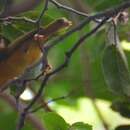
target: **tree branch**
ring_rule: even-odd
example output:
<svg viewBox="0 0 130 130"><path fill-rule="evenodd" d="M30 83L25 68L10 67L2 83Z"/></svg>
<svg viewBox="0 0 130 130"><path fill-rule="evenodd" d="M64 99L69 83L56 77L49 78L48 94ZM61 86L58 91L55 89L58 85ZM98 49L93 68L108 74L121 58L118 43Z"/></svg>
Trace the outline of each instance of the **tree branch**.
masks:
<svg viewBox="0 0 130 130"><path fill-rule="evenodd" d="M33 114L29 114L28 116L27 114L27 118L29 121L34 127L35 128L38 130L45 130L43 126L42 125L41 121ZM5 93L0 93L0 98L1 98L10 105L13 109L17 110L15 99L10 95ZM20 109L21 112L25 106L24 104L18 104L21 106L19 107Z"/></svg>
<svg viewBox="0 0 130 130"><path fill-rule="evenodd" d="M78 11L72 8L61 4L55 0L48 0L52 3L58 8L64 9L70 12L75 13L78 15L86 17L90 16L86 13Z"/></svg>
<svg viewBox="0 0 130 130"><path fill-rule="evenodd" d="M108 18L105 19L100 23L92 30L88 33L81 37L68 52L66 52L65 56L65 60L63 64L62 64L54 70L46 75L43 80L41 84L41 86L37 94L29 105L25 108L21 114L17 129L17 130L21 130L21 129L24 125L24 121L28 112L38 99L42 94L44 88L47 82L52 75L54 75L60 71L67 66L69 62L71 57L72 57L72 55L76 50L79 46L80 45L87 39L85 38L87 38L93 34L106 22Z"/></svg>
<svg viewBox="0 0 130 130"><path fill-rule="evenodd" d="M80 30L87 24L94 19L101 19L107 17L109 18L109 20L113 17L117 15L119 12L123 11L128 8L130 7L130 1L126 1L128 2L125 2L118 6L110 9L108 9L105 11L98 13L94 15L91 15L86 18L74 28L62 36L53 41L53 43L49 45L48 45L45 47L47 51L48 50L52 48L58 44L62 44L61 40L62 41L63 40L74 33Z"/></svg>
<svg viewBox="0 0 130 130"><path fill-rule="evenodd" d="M6 8L7 8L7 9L3 11L0 15L0 18L4 18L5 17L17 15L21 13L25 12L29 10L31 10L37 6L42 0L25 0L17 4L15 4L14 0L13 3L10 4L6 3L8 4Z"/></svg>
<svg viewBox="0 0 130 130"><path fill-rule="evenodd" d="M38 91L38 92L32 101L21 113L19 122L17 126L17 130L21 130L24 124L24 121L29 111L38 99L42 94L42 92L45 87L45 86L50 78L52 76L56 74L66 67L69 63L71 58L74 53L83 42L92 35L97 32L99 28L100 28L109 20L115 16L120 12L130 7L130 0L123 3L117 7L110 9L107 10L103 12L98 13L94 15L86 16L87 18L77 26L65 34L61 37L57 39L50 45L45 48L47 52L50 48L51 48L60 43L62 42L59 42L65 39L65 38L69 36L73 33L79 30L80 30L87 24L91 21L96 20L94 19L98 19L102 20L97 24L98 25L89 32L84 35L65 53L65 58L64 62L51 72L45 75L45 76L42 82L39 90ZM69 7L61 5L62 4L56 3L58 2L54 0L50 0L50 2L51 2L57 6L63 9L69 10L67 11L75 13L81 16L85 15L87 14L82 14L82 12L77 11ZM44 8L41 14L40 19L42 15L43 17L44 11L47 9L45 8ZM46 1L47 3L48 6L48 1Z"/></svg>

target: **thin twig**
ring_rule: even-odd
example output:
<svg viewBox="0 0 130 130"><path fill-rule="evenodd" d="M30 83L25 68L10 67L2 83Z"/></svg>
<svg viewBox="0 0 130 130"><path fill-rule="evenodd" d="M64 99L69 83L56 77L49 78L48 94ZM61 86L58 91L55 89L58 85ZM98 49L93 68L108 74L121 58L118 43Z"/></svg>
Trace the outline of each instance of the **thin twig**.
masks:
<svg viewBox="0 0 130 130"><path fill-rule="evenodd" d="M20 115L20 118L18 123L17 126L16 130L21 130L24 125L24 122L26 117L29 110L32 106L37 100L41 95L45 85L46 85L47 82L49 78L49 75L46 75L39 90L37 94L32 101L23 111Z"/></svg>
<svg viewBox="0 0 130 130"><path fill-rule="evenodd" d="M46 84L49 79L52 75L54 75L60 71L67 66L73 53L74 53L79 46L80 45L89 37L93 34L106 22L108 18L106 18L93 29L91 31L80 38L69 51L65 53L65 57L66 55L64 63L62 64L53 71L47 74L44 78L41 84L41 86L37 94L29 105L25 108L23 112L21 113L19 122L17 126L17 129L15 130L21 130L24 125L24 121L28 112L30 109L35 103L41 95Z"/></svg>
<svg viewBox="0 0 130 130"><path fill-rule="evenodd" d="M78 15L87 17L90 16L86 13L78 11L72 8L61 4L55 0L49 0L50 2L54 4L57 8L61 8L66 10L70 12L76 13Z"/></svg>
<svg viewBox="0 0 130 130"><path fill-rule="evenodd" d="M9 16L11 17L4 18L0 18L0 22L13 21L21 21L30 23L35 24L36 22L36 21L31 19L24 16L25 17L15 17Z"/></svg>
<svg viewBox="0 0 130 130"><path fill-rule="evenodd" d="M81 16L88 17L90 16L87 14L87 13L79 11L67 6L63 5L55 0L49 0L50 2L54 4L57 8L60 8L66 10L66 11L74 13ZM97 23L98 23L102 20L99 20L95 18L92 19L92 20Z"/></svg>
<svg viewBox="0 0 130 130"><path fill-rule="evenodd" d="M42 124L42 123L35 115L30 113L31 114L27 115L27 118L28 120L36 130L45 130L45 129ZM3 100L7 103L16 111L17 111L15 99L14 100L13 96L10 95L4 92L5 93L0 93L0 99ZM20 107L20 111L22 111L22 110L25 106L26 105L22 103L22 105L20 102L19 106L20 105L19 109Z"/></svg>
<svg viewBox="0 0 130 130"><path fill-rule="evenodd" d="M42 108L44 108L47 112L51 112L52 111L50 107L49 107L47 102L46 102L42 96L40 98L39 96L38 103L41 104ZM35 90L34 90L32 86L31 88L31 84L29 87L34 94L36 95L37 94Z"/></svg>
<svg viewBox="0 0 130 130"><path fill-rule="evenodd" d="M35 103L37 100L41 95L44 88L50 77L54 75L60 71L67 66L73 54L82 43L89 37L93 34L102 26L103 26L108 19L113 17L119 13L119 12L124 10L125 9L130 7L130 1L128 1L124 3L117 7L113 9L110 9L106 11L99 13L95 14L97 15L87 16L87 17L82 23L75 28L70 31L67 33L62 37L57 40L57 42L58 42L64 39L69 36L76 31L80 30L83 27L88 23L94 19L105 19L103 20L93 29L88 33L87 33L80 38L65 54L65 61L54 70L51 72L45 75L45 76L41 84L40 89L39 89L37 94L29 105L25 108L21 114L19 122L17 126L17 130L21 130L22 126L23 128L25 118L29 111ZM48 47L49 49L58 44L54 42L51 46L52 47ZM72 9L68 7L69 8L65 8L67 9L71 12L73 12L73 10L74 9ZM54 2L54 0L49 0L52 1ZM62 9L64 8L65 10L64 5ZM76 14L77 12L74 11ZM44 14L43 12L42 16Z"/></svg>
<svg viewBox="0 0 130 130"><path fill-rule="evenodd" d="M39 18L38 16L37 20L33 20L24 16L22 17L15 17L11 16L2 18L0 18L0 22L11 21L19 21L28 22L34 24L36 24L39 30L40 26L42 17L48 8L48 0L45 0L45 4L44 7L41 12Z"/></svg>
<svg viewBox="0 0 130 130"><path fill-rule="evenodd" d="M124 10L125 9L129 8L130 6L130 1L129 0L124 2L121 4L121 5L114 8L112 8L100 13L98 13L91 19L96 22L100 22L104 17L108 16L109 17L114 16L114 13L116 15L118 13ZM86 13L78 11L72 8L61 4L55 0L49 0L50 2L54 4L57 8L61 8L73 13L77 14L78 15L88 17L88 18L92 16L90 15L89 15Z"/></svg>
<svg viewBox="0 0 130 130"><path fill-rule="evenodd" d="M48 45L45 47L47 51L48 50L52 48L58 44L60 44L63 42L60 42L69 36L77 31L81 30L84 26L92 20L94 19L98 19L105 18L106 16L110 19L115 16L120 12L130 7L130 1L129 1L127 2L126 2L117 7L110 9L107 10L103 12L98 13L94 15L91 15L86 18L77 26L62 36L53 41L53 43L49 45Z"/></svg>
<svg viewBox="0 0 130 130"><path fill-rule="evenodd" d="M77 14L83 16L88 17L89 20L91 17L91 20L99 19L99 20L107 16L111 18L112 17L116 15L118 15L116 14L130 7L130 1L126 1L121 4L118 6L107 10L99 13L97 13L94 15L87 15L87 14L76 10L70 7L65 6L61 4L54 0L50 0L51 1L49 2L51 2L57 6L59 8L65 9L69 11ZM13 20L21 20L19 19L29 22L30 21L31 22L35 22L33 21L32 21L24 17L22 18L21 16L20 18L16 17L16 19L15 18L14 16L12 20L15 19ZM4 20L4 17L0 17L0 20ZM42 16L41 14L40 18ZM48 2L49 0L47 0Z"/></svg>
<svg viewBox="0 0 130 130"><path fill-rule="evenodd" d="M96 33L97 30L102 26L103 26L103 25L107 20L109 18L106 18L93 29L89 32L84 35L70 48L65 54L65 60L63 64L62 64L53 71L50 73L49 74L50 76L55 74L56 73L60 71L67 66L69 62L71 57L72 57L73 54L81 44L83 44L84 41L93 34Z"/></svg>
<svg viewBox="0 0 130 130"><path fill-rule="evenodd" d="M71 97L73 93L75 93L73 89L72 91L67 94L67 95L55 98L48 101L44 106L42 105L41 105L34 109L29 112L31 113L36 112L37 111L45 106L50 103L54 102L68 98L70 95Z"/></svg>
<svg viewBox="0 0 130 130"><path fill-rule="evenodd" d="M108 130L108 125L103 116L102 115L102 114L99 109L96 103L95 99L96 99L92 88L91 77L91 70L90 59L89 55L84 47L82 45L81 50L81 56L80 60L81 58L81 63L83 66L83 75L84 83L84 87L86 91L85 92L86 96L90 97L91 100L94 108L96 109L94 110L98 113L97 114L101 121L103 125L105 130ZM78 17L75 18L76 23L80 22L79 21ZM81 37L83 33L82 32L81 30L79 33L80 38ZM85 8L81 8L81 10L87 11L86 10ZM75 1L73 4L75 5Z"/></svg>
<svg viewBox="0 0 130 130"><path fill-rule="evenodd" d="M46 102L41 98L43 97L39 97L40 103L41 105L36 108L35 108L27 113L32 113L38 111L39 109L46 108L47 106L48 111L52 111L48 105L49 103L54 102L65 99L71 96L77 92L77 90L73 89L75 90L72 90L66 95L60 97L54 98L50 100L47 102ZM32 89L31 88L31 90L32 90ZM33 90L33 92L34 92L34 91ZM35 92L35 94L36 94L36 93Z"/></svg>
<svg viewBox="0 0 130 130"><path fill-rule="evenodd" d="M37 25L38 30L40 28L41 20L46 11L47 11L48 7L48 0L45 0L45 4L43 9L42 10L40 15L36 21Z"/></svg>
<svg viewBox="0 0 130 130"><path fill-rule="evenodd" d="M46 50L48 51L52 48L58 44L59 44L63 43L61 41L63 40L74 33L82 29L85 25L89 24L89 23L91 20L90 16L89 19L87 17L85 20L80 23L79 24L79 25L75 27L60 37L55 40L54 40L52 44L46 46L45 49Z"/></svg>
<svg viewBox="0 0 130 130"><path fill-rule="evenodd" d="M69 96L67 95L65 96L63 96L52 99L47 102L47 104L61 100L65 99ZM45 106L41 105L36 108L30 111L29 113L33 113L36 112L44 107ZM46 107L46 104L45 105Z"/></svg>

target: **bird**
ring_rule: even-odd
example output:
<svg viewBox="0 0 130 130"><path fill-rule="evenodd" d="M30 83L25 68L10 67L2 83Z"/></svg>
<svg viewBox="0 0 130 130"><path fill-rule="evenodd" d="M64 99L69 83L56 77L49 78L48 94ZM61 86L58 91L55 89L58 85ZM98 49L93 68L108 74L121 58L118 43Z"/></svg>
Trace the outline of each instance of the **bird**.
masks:
<svg viewBox="0 0 130 130"><path fill-rule="evenodd" d="M54 20L54 21L45 27L40 27L37 34L37 29L31 30L33 31L28 32L22 36L18 38L6 47L1 49L0 50L0 90L1 90L7 86L13 81L14 81L24 74L27 69L37 63L41 58L44 54L39 46L39 42L44 44L51 36L62 29L67 28L71 25L72 25L72 22L65 18L61 18Z"/></svg>

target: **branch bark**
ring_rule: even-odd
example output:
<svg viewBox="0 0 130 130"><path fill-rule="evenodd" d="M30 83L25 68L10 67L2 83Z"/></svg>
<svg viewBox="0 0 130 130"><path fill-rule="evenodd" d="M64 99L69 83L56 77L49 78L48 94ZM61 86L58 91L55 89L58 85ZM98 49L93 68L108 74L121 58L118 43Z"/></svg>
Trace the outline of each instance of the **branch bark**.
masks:
<svg viewBox="0 0 130 130"><path fill-rule="evenodd" d="M33 114L28 114L27 116L27 120L33 125L36 130L45 130L45 129L42 124L40 120ZM0 98L4 100L6 102L16 111L17 111L16 104L16 102L14 98L10 95L6 93L0 93ZM25 105L23 104L19 104L20 106L19 107L20 111L24 111L23 110L25 107Z"/></svg>
<svg viewBox="0 0 130 130"><path fill-rule="evenodd" d="M4 9L0 15L0 18L4 18L5 17L17 15L24 12L31 10L37 6L42 0L25 0L21 2L17 4L16 4L13 0L11 4L8 4L8 0L7 3L6 7L7 6L5 9L5 11Z"/></svg>

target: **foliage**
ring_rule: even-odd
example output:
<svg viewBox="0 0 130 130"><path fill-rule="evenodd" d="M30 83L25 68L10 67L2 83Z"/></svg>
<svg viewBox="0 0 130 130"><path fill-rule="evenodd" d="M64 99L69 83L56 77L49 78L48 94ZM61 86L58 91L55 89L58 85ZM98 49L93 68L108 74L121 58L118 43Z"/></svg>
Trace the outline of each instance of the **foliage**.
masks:
<svg viewBox="0 0 130 130"><path fill-rule="evenodd" d="M70 62L68 67L55 75L54 77L49 80L49 82L45 88L44 95L42 99L46 100L67 95L65 100L59 100L56 104L76 107L77 103L77 99L88 96L87 97L93 100L93 98L106 100L112 103L112 110L116 111L126 118L130 118L129 115L129 101L130 79L129 75L130 59L130 53L125 51L121 47L121 51L116 45L111 45L109 46L106 44L107 40L107 34L104 28L102 28L93 36L88 39L84 43L73 55ZM39 116L46 130L92 130L93 124L89 125L87 123L79 122L71 124L63 119L60 115L53 112L45 112L46 110L44 108L44 112L38 111L36 113L37 116ZM63 43L56 46L49 51L48 56L49 63L54 69L64 61L64 53L75 44L78 39L84 34L92 29L94 24L92 23L84 27L82 31L76 32L69 37L60 42ZM5 21L4 23L0 22L0 34L8 40L7 44L11 43L20 36L36 28L36 25L20 20ZM57 35L62 35L66 32L70 30L83 20L83 18L73 14L58 9L50 4L48 9L42 19L41 23L44 27L56 19L62 17L66 17L70 20L72 20L73 24L71 28L60 33ZM0 105L0 129L9 130L7 129L13 130L15 126L18 115L12 109L9 104L8 106L1 98ZM88 8L90 14L99 12L104 10L115 5L119 5L123 0L117 0L113 1L107 0L81 0L82 5ZM120 45L123 40L129 41L129 36L127 35L129 32L129 23L122 25L120 23L117 27L118 34L120 39ZM23 13L17 16L21 17L25 16L34 20L38 17L40 13L43 8L43 4L39 4L33 11L28 11ZM35 92L38 90L41 82L39 81L34 81L31 85L31 89ZM30 124L26 122L23 130L27 130L28 129L32 130L34 129L31 123ZM78 9L77 5L71 0L70 5ZM1 0L0 1L0 11L4 8L1 5ZM51 43L57 36L56 36L47 43ZM39 105L37 101L37 104L31 109L33 109ZM109 90L110 87L113 91L113 92ZM8 125L4 124L8 121ZM122 130L122 128L117 128L117 130L120 129ZM26 102L29 103L30 101Z"/></svg>

